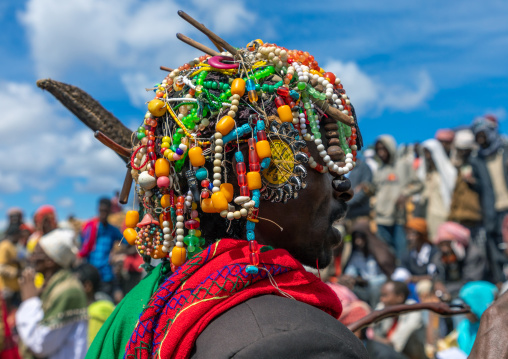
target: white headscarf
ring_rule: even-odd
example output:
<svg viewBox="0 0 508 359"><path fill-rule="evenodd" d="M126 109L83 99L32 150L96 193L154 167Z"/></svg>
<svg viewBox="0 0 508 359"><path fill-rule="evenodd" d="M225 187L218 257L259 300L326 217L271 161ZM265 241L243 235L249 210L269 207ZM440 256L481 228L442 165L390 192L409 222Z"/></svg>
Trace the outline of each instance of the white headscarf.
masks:
<svg viewBox="0 0 508 359"><path fill-rule="evenodd" d="M440 142L435 139L430 139L422 142L422 148L426 149L430 152L438 173L439 173L441 181L440 180L441 193L442 199L446 209L449 210L451 202L451 198L454 190L457 175L457 171L448 158ZM425 156L421 156L422 162L418 170L418 176L423 183L425 181L427 174L427 168L425 158Z"/></svg>
<svg viewBox="0 0 508 359"><path fill-rule="evenodd" d="M67 229L55 229L40 238L39 243L41 247L44 251L52 260L63 268L70 268L75 258L77 250L75 243L75 232Z"/></svg>

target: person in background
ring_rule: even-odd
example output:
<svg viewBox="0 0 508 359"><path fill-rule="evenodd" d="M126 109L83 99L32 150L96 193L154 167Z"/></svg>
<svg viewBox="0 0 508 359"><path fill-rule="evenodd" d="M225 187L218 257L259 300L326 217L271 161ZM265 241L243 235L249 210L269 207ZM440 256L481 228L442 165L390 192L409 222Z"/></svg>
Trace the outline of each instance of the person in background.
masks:
<svg viewBox="0 0 508 359"><path fill-rule="evenodd" d="M97 269L93 266L87 263L82 263L75 271L84 288L87 297L88 307L88 344L90 345L103 324L115 308L111 298L106 293L99 292L100 284L100 275Z"/></svg>
<svg viewBox="0 0 508 359"><path fill-rule="evenodd" d="M111 213L117 213L122 211L122 207L120 203L120 195L119 191L116 191L114 196L111 199Z"/></svg>
<svg viewBox="0 0 508 359"><path fill-rule="evenodd" d="M396 269L394 276L401 276L396 273L402 271L407 271L406 280L407 283L416 283L424 279L431 279L436 269L431 260L438 252L437 248L431 244L428 238L427 224L425 219L416 217L407 221L406 228L406 236L408 244L408 252L402 259L400 267Z"/></svg>
<svg viewBox="0 0 508 359"><path fill-rule="evenodd" d="M357 218L362 217L370 217L370 198L372 194L371 190L372 184L372 172L369 166L362 160L358 159L356 163L355 171L352 171L349 177L351 183L351 187L354 191L354 197L349 202L349 209L345 219L353 221Z"/></svg>
<svg viewBox="0 0 508 359"><path fill-rule="evenodd" d="M18 359L20 358L17 344L14 338L12 331L11 326L8 319L9 313L5 302L2 297L2 295L0 292L0 359Z"/></svg>
<svg viewBox="0 0 508 359"><path fill-rule="evenodd" d="M385 344L390 345L399 353L403 353L411 358L426 358L424 351L425 334L423 324L422 313L419 311L414 311L406 314L402 314L398 317L385 319L374 325L374 334L372 339ZM415 304L414 300L408 299L409 294L409 290L406 284L402 282L398 282L389 280L381 287L380 305L375 309L382 309L389 306L404 304Z"/></svg>
<svg viewBox="0 0 508 359"><path fill-rule="evenodd" d="M108 218L111 212L111 201L107 198L100 198L98 208L99 216L85 223L81 234L82 240L82 244L81 249L78 254L78 258L86 258L90 264L97 268L101 276L102 284L102 291L113 297L117 302L122 298L115 282L115 278L110 261L110 255L115 244L121 240L122 235L118 229L109 223Z"/></svg>
<svg viewBox="0 0 508 359"><path fill-rule="evenodd" d="M0 291L2 296L6 302L8 311L13 310L19 303L19 286L17 278L20 270L20 263L18 257L16 246L20 236L20 232L19 227L11 226L8 230L5 238L0 243Z"/></svg>
<svg viewBox="0 0 508 359"><path fill-rule="evenodd" d="M408 198L421 190L422 184L414 174L411 165L397 160L396 155L397 146L394 138L389 135L382 135L377 138L375 146L376 153L382 163L373 178L373 182L375 190L376 199L374 207L375 219L378 230L378 235L386 241L394 250L398 259L402 258L406 248L404 229L406 216L405 205Z"/></svg>
<svg viewBox="0 0 508 359"><path fill-rule="evenodd" d="M473 169L471 165L471 156L475 146L475 140L473 134L469 129L457 131L454 141L454 146L455 152L453 160L455 165L458 169L458 173L454 191L452 197L449 216L448 220L459 223L470 230L473 239L477 244L482 228L482 213L480 203L480 196L476 187L476 182L473 173Z"/></svg>
<svg viewBox="0 0 508 359"><path fill-rule="evenodd" d="M429 139L422 143L423 152L422 163L418 171L418 175L424 186L420 201L420 205L425 208L424 215L427 222L429 237L431 240L435 237L438 226L446 221L449 215L452 194L454 189L457 175L457 171L448 158L441 144L436 139Z"/></svg>
<svg viewBox="0 0 508 359"><path fill-rule="evenodd" d="M364 219L357 221L352 231L352 240L353 248L352 253L345 267L344 274L338 281L348 286L361 299L374 305L378 302L380 287L393 272L395 268L395 258L388 245L378 238L370 229L368 220Z"/></svg>
<svg viewBox="0 0 508 359"><path fill-rule="evenodd" d="M56 211L54 207L49 205L43 205L37 209L34 215L34 231L28 240L26 249L29 254L33 252L38 241L42 236L57 228L57 220Z"/></svg>
<svg viewBox="0 0 508 359"><path fill-rule="evenodd" d="M487 256L489 261L492 280L497 283L506 280L502 271L502 266L508 260L500 246L502 242L502 221L508 213L508 145L503 140L499 132L499 125L495 116L489 115L476 119L473 123L472 130L479 148L476 156L471 159L476 187L480 197L483 220L483 224L487 232Z"/></svg>
<svg viewBox="0 0 508 359"><path fill-rule="evenodd" d="M480 323L480 319L489 306L493 303L498 292L497 287L491 283L483 281L468 282L462 287L459 293L459 298L463 300L471 309L471 313L466 316L459 324L457 328L458 335L458 339L457 339L459 347L466 355L470 354L472 348L477 335Z"/></svg>
<svg viewBox="0 0 508 359"><path fill-rule="evenodd" d="M22 302L16 314L16 327L22 342L35 357L45 357L51 359L79 359L84 358L87 348L87 326L86 295L81 284L69 270L75 259L75 236L73 231L61 229L57 229L41 237L30 259L33 267L25 269L20 280ZM35 272L43 273L45 281L41 292L35 286L34 282Z"/></svg>
<svg viewBox="0 0 508 359"><path fill-rule="evenodd" d="M14 207L9 209L7 213L8 217L8 223L7 228L11 228L11 227L15 228L19 228L23 223L23 212L22 208Z"/></svg>
<svg viewBox="0 0 508 359"><path fill-rule="evenodd" d="M449 129L439 129L436 133L435 135L435 139L441 144L447 157L451 158L455 133L453 130Z"/></svg>
<svg viewBox="0 0 508 359"><path fill-rule="evenodd" d="M483 254L474 244L470 239L470 232L466 227L454 222L444 222L438 229L436 240L439 250L432 260L436 267L435 286L436 291L440 293L443 300L447 300L456 298L461 287L468 282L482 280L484 276L486 268L486 260Z"/></svg>
<svg viewBox="0 0 508 359"><path fill-rule="evenodd" d="M376 173L379 167L379 164L375 158L376 154L375 150L371 148L368 148L363 151L363 155L365 163L369 166L373 175Z"/></svg>

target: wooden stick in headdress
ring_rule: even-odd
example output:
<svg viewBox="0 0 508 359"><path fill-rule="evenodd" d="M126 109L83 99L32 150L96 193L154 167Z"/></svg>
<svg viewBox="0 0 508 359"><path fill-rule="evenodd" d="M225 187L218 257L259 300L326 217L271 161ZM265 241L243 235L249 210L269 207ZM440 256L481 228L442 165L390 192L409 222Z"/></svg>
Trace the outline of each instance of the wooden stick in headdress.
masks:
<svg viewBox="0 0 508 359"><path fill-rule="evenodd" d="M164 71L171 72L175 69L173 69L168 67L162 66L160 66L160 69Z"/></svg>
<svg viewBox="0 0 508 359"><path fill-rule="evenodd" d="M180 33L176 33L176 37L183 42L211 56L216 56L220 55L220 53L196 41Z"/></svg>
<svg viewBox="0 0 508 359"><path fill-rule="evenodd" d="M214 33L189 15L183 11L179 10L178 15L188 22L211 39L214 43L218 44L231 53L234 57L238 52L233 46L228 43L223 39Z"/></svg>
<svg viewBox="0 0 508 359"><path fill-rule="evenodd" d="M413 311L425 310L429 310L443 316L449 316L461 314L466 314L470 312L470 308L466 305L456 308L451 307L447 304L443 302L439 302L437 303L427 303L405 304L390 306L383 309L374 311L361 319L348 326L348 328L353 332L364 328L383 319L396 316Z"/></svg>

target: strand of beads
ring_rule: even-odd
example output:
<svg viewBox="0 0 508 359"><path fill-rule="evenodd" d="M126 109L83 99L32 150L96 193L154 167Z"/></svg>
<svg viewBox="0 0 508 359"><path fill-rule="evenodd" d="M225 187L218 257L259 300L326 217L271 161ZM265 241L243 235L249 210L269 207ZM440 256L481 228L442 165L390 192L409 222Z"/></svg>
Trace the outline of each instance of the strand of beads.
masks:
<svg viewBox="0 0 508 359"><path fill-rule="evenodd" d="M176 241L175 246L172 251L171 257L171 261L174 266L177 267L181 266L186 260L186 250L184 246L184 210L185 196L179 196L177 200L176 207Z"/></svg>
<svg viewBox="0 0 508 359"><path fill-rule="evenodd" d="M250 252L249 259L250 264L246 268L246 272L253 275L257 274L259 270L258 268L259 262L259 253L258 244L255 238L254 230L255 228L255 224L259 221L258 219L260 196L260 190L252 190L252 200L254 204L249 211L247 219L246 229L247 233L247 239L249 242L249 248Z"/></svg>
<svg viewBox="0 0 508 359"><path fill-rule="evenodd" d="M162 221L164 238L162 250L163 252L168 253L171 251L174 244L173 241L174 240L171 234L171 223L170 214L166 209L163 213L163 223Z"/></svg>

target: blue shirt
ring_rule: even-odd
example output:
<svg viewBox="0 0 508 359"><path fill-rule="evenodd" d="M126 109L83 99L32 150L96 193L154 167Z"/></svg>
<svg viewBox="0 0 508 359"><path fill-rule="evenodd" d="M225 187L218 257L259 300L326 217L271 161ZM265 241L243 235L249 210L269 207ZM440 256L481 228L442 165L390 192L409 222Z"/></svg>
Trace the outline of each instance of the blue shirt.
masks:
<svg viewBox="0 0 508 359"><path fill-rule="evenodd" d="M99 223L96 242L94 250L91 252L88 259L89 263L96 267L99 271L103 282L111 282L114 278L112 268L109 262L109 257L115 241L120 241L122 237L121 232L115 227L109 224L105 226L101 223Z"/></svg>

